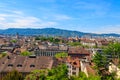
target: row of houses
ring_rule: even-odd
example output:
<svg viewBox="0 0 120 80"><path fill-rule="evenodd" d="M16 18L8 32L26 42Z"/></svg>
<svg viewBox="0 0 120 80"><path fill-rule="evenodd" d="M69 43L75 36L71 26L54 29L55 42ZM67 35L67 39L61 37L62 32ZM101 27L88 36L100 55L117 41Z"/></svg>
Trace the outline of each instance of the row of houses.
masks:
<svg viewBox="0 0 120 80"><path fill-rule="evenodd" d="M106 46L111 42L113 42L113 40L108 40L104 38L105 39L97 39L83 38L69 38L68 41L71 42L79 42L83 45L92 47L97 46L97 47Z"/></svg>
<svg viewBox="0 0 120 80"><path fill-rule="evenodd" d="M101 51L101 49L87 49L83 47L71 47L65 44L56 44L48 42L33 41L35 40L32 38L22 38L24 39L19 39L17 43L14 43L14 45L8 45L8 43L2 44L0 47L0 52L7 51L11 53L7 56L1 59L0 60L0 67L1 65L0 72L0 78L2 78L8 72L14 69L15 69L24 74L24 76L25 76L31 72L32 70L39 69L50 69L55 66L59 64L59 62L61 63L65 63L67 65L68 71L68 75L70 76L74 75L78 76L80 71L84 72L88 77L92 72L94 76L96 72L92 67L94 65L91 61L91 58L94 52L94 55L97 51ZM84 45L93 46L97 45L96 44L100 46L103 45L108 45L109 41L105 40L107 39L98 40L82 38L81 39L77 38L75 39L78 40ZM57 60L54 58L55 54L60 53L62 52L66 52L68 55L69 56L65 59L59 59ZM24 51L27 51L33 52L34 55L28 56L20 56L19 54Z"/></svg>

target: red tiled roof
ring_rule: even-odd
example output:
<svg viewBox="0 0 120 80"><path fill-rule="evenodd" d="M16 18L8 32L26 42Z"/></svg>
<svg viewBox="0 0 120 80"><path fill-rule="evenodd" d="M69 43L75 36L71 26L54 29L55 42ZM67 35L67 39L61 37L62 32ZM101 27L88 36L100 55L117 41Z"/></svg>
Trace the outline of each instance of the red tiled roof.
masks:
<svg viewBox="0 0 120 80"><path fill-rule="evenodd" d="M67 58L66 62L70 63L72 66L77 67L79 68L80 66L80 62L79 58L75 58L67 57Z"/></svg>
<svg viewBox="0 0 120 80"><path fill-rule="evenodd" d="M85 39L87 38L81 38L82 43L83 42L90 43L95 43L95 40Z"/></svg>

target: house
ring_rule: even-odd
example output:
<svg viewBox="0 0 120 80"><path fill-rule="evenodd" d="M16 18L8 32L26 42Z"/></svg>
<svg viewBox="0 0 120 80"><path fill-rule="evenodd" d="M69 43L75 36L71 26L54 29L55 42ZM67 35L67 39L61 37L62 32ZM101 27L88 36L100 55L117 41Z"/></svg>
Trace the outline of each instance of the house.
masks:
<svg viewBox="0 0 120 80"><path fill-rule="evenodd" d="M84 72L88 78L89 75L91 75L95 76L96 74L96 73L95 69L91 68L95 65L91 62L88 62L84 60L80 60L81 72Z"/></svg>
<svg viewBox="0 0 120 80"><path fill-rule="evenodd" d="M35 55L40 56L53 56L54 58L55 54L62 52L67 52L68 48L67 46L61 45L54 45L56 44L50 46L40 45L39 45L37 50L34 51Z"/></svg>
<svg viewBox="0 0 120 80"><path fill-rule="evenodd" d="M67 57L66 63L68 70L68 75L71 76L79 76L80 71L81 72L84 72L88 78L89 75L91 75L95 76L96 75L96 71L92 68L93 66L94 65L90 62L86 61L87 60L77 58Z"/></svg>
<svg viewBox="0 0 120 80"><path fill-rule="evenodd" d="M6 52L4 51L13 52L15 48L15 47L11 45L2 45L0 49L0 52Z"/></svg>
<svg viewBox="0 0 120 80"><path fill-rule="evenodd" d="M66 61L66 63L68 70L68 75L70 76L74 76L72 75L76 76L79 76L79 72L81 71L80 61L79 58L74 59L70 57L68 57Z"/></svg>
<svg viewBox="0 0 120 80"><path fill-rule="evenodd" d="M50 56L54 57L55 55L55 54L63 52L67 52L67 50L62 50L51 48L47 48L49 49L39 49L35 51L34 52L36 56Z"/></svg>
<svg viewBox="0 0 120 80"><path fill-rule="evenodd" d="M4 76L10 71L14 70L14 69L20 72L25 76L31 72L32 70L41 69L51 69L53 65L54 60L53 59L52 57L42 56L37 56L33 55L29 56L24 56L16 55L10 54L12 55L9 55L1 59L0 60L0 78L1 80L3 76Z"/></svg>
<svg viewBox="0 0 120 80"><path fill-rule="evenodd" d="M85 39L87 38L81 38L80 42L81 42L82 45L92 47L96 46L96 44L95 40Z"/></svg>
<svg viewBox="0 0 120 80"><path fill-rule="evenodd" d="M116 78L120 78L120 68L118 67L119 63L119 61L116 57L116 59L112 59L112 60L109 64L108 68L110 73L111 73L115 72L116 74Z"/></svg>
<svg viewBox="0 0 120 80"><path fill-rule="evenodd" d="M64 44L59 44L59 50L66 50L67 51L68 50L68 46Z"/></svg>
<svg viewBox="0 0 120 80"><path fill-rule="evenodd" d="M109 43L110 42L105 39L96 39L96 43L98 47L105 46L107 46Z"/></svg>
<svg viewBox="0 0 120 80"><path fill-rule="evenodd" d="M85 58L89 56L90 56L90 51L89 51L82 47L71 47L69 48L68 49L68 56L70 56L76 58L76 57L81 58Z"/></svg>

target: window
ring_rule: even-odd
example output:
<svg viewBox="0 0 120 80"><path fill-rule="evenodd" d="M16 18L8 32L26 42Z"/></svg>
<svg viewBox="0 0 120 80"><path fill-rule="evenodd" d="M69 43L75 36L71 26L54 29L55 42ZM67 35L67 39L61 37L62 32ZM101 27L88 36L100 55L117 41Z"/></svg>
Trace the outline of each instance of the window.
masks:
<svg viewBox="0 0 120 80"><path fill-rule="evenodd" d="M69 73L71 73L71 70L69 70Z"/></svg>
<svg viewBox="0 0 120 80"><path fill-rule="evenodd" d="M35 67L35 65L31 64L30 67Z"/></svg>
<svg viewBox="0 0 120 80"><path fill-rule="evenodd" d="M18 64L17 67L22 67L22 65L20 64Z"/></svg>
<svg viewBox="0 0 120 80"><path fill-rule="evenodd" d="M10 59L9 55L8 57L7 55L7 59Z"/></svg>
<svg viewBox="0 0 120 80"><path fill-rule="evenodd" d="M67 65L67 68L69 68L69 65Z"/></svg>
<svg viewBox="0 0 120 80"><path fill-rule="evenodd" d="M67 65L67 68L71 68L71 65Z"/></svg>
<svg viewBox="0 0 120 80"><path fill-rule="evenodd" d="M8 67L13 67L13 64L8 64Z"/></svg>
<svg viewBox="0 0 120 80"><path fill-rule="evenodd" d="M76 72L72 72L72 75L76 75Z"/></svg>
<svg viewBox="0 0 120 80"><path fill-rule="evenodd" d="M76 68L74 67L72 67L72 70L76 70Z"/></svg>

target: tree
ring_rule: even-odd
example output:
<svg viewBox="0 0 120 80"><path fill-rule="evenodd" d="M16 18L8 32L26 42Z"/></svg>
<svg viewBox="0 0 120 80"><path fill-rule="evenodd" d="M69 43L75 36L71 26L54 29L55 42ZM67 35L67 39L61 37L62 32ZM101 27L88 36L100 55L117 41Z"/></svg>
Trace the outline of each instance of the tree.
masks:
<svg viewBox="0 0 120 80"><path fill-rule="evenodd" d="M68 43L68 45L73 46L81 46L83 45L79 42L71 42L73 43Z"/></svg>
<svg viewBox="0 0 120 80"><path fill-rule="evenodd" d="M32 54L32 53L28 51L25 51L20 54L23 56L28 56Z"/></svg>
<svg viewBox="0 0 120 80"><path fill-rule="evenodd" d="M72 76L71 75L70 80L101 80L101 77L97 75L96 76L90 75L89 74L88 78L84 72L80 72L79 75L80 76Z"/></svg>
<svg viewBox="0 0 120 80"><path fill-rule="evenodd" d="M88 80L101 80L101 77L97 75L96 76L90 75L88 78Z"/></svg>
<svg viewBox="0 0 120 80"><path fill-rule="evenodd" d="M7 52L3 52L0 54L0 58L2 58L6 56L7 56Z"/></svg>
<svg viewBox="0 0 120 80"><path fill-rule="evenodd" d="M107 67L105 66L109 63L107 57L103 55L100 53L96 53L93 57L93 61L95 64L97 68L102 68Z"/></svg>
<svg viewBox="0 0 120 80"><path fill-rule="evenodd" d="M64 64L58 66L57 67L52 69L53 70L48 70L48 73L47 80L68 80L68 77L67 72L68 74L67 66Z"/></svg>
<svg viewBox="0 0 120 80"><path fill-rule="evenodd" d="M15 39L13 39L9 42L16 43L18 41Z"/></svg>
<svg viewBox="0 0 120 80"><path fill-rule="evenodd" d="M104 54L108 56L107 58L110 58L112 60L118 59L119 61L118 65L115 66L118 66L119 69L120 61L120 43L116 42L114 43L109 44L107 48L105 48L104 53ZM109 80L111 80L115 78L115 75L114 76L112 72L111 75L107 77L105 77ZM116 69L115 73L116 73L117 69Z"/></svg>
<svg viewBox="0 0 120 80"><path fill-rule="evenodd" d="M25 80L46 80L46 76L47 70L33 70L30 74L26 76Z"/></svg>
<svg viewBox="0 0 120 80"><path fill-rule="evenodd" d="M102 54L98 53L96 53L96 54L93 58L93 62L94 62L98 71L99 75L101 75L101 79L110 80L114 80L115 79L115 75L111 74L113 73L109 74L105 74L107 75L103 74L102 75L102 70L100 70L100 68L104 68L106 72L107 70L108 72L108 67L106 67L109 63L111 60L112 58L113 60L117 58L120 60L120 43L116 42L117 43L113 43L109 44L106 48L105 47L103 53Z"/></svg>
<svg viewBox="0 0 120 80"><path fill-rule="evenodd" d="M105 56L99 53L96 53L93 58L93 62L95 63L95 67L97 71L100 76L104 76L103 71L103 70L107 71L108 69L107 65L109 64L108 58Z"/></svg>
<svg viewBox="0 0 120 80"><path fill-rule="evenodd" d="M60 65L50 70L44 69L46 70L35 70L31 72L28 76L26 76L25 80L68 80L67 69L66 65L62 64L64 65Z"/></svg>
<svg viewBox="0 0 120 80"><path fill-rule="evenodd" d="M60 39L56 38L54 39L54 43L59 43L60 41Z"/></svg>
<svg viewBox="0 0 120 80"><path fill-rule="evenodd" d="M40 38L39 37L35 37L35 40L40 40Z"/></svg>
<svg viewBox="0 0 120 80"><path fill-rule="evenodd" d="M24 80L24 79L23 75L16 70L14 70L10 72L5 76L4 76L2 80Z"/></svg>
<svg viewBox="0 0 120 80"><path fill-rule="evenodd" d="M104 52L106 55L110 55L112 58L118 58L119 60L120 56L120 43L116 42L117 43L112 43L108 45L108 46L104 51Z"/></svg>
<svg viewBox="0 0 120 80"><path fill-rule="evenodd" d="M64 52L60 52L62 53L58 53L54 56L57 58L63 58L68 56L68 54Z"/></svg>

